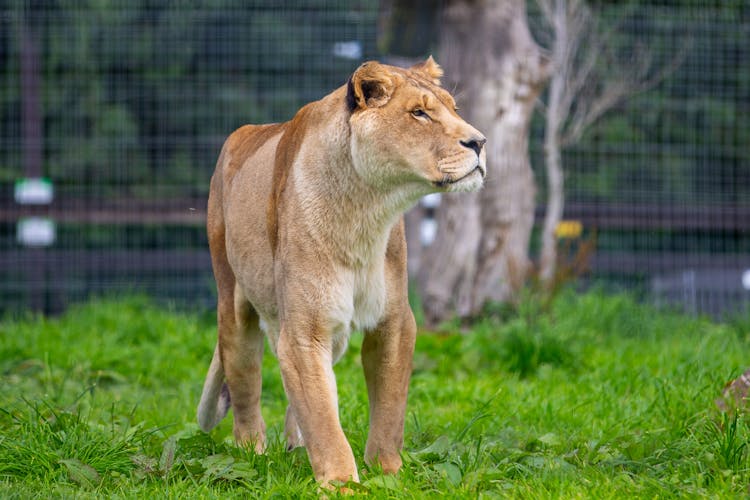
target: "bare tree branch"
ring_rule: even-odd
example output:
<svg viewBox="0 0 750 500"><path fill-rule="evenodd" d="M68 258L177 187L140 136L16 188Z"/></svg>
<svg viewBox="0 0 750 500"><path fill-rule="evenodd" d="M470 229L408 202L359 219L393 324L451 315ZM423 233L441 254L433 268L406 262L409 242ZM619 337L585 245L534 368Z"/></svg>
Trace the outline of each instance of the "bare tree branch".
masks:
<svg viewBox="0 0 750 500"><path fill-rule="evenodd" d="M542 249L540 261L540 279L550 289L555 276L557 254L555 230L562 216L564 203L562 149L580 140L585 131L610 110L619 105L630 96L648 89L659 83L676 69L684 59L686 53L684 49L665 67L654 73L652 52L646 45L637 45L629 51L630 57L623 59L614 40L630 10L626 9L614 22L602 27L599 15L583 0L536 0L552 36L551 50L553 70L546 107L545 150L545 162L548 190L547 210L542 231Z"/></svg>

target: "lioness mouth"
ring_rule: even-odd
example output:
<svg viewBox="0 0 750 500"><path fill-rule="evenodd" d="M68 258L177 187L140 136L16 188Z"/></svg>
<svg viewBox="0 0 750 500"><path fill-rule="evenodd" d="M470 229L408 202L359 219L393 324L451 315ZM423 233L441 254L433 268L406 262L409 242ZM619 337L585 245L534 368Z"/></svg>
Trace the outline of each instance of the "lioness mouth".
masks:
<svg viewBox="0 0 750 500"><path fill-rule="evenodd" d="M444 187L448 185L457 183L467 178L473 174L478 170L480 174L484 178L485 173L481 165L477 165L474 169L462 176L458 178L453 179L448 176L444 176L441 180L435 181L433 182L435 186L440 187Z"/></svg>

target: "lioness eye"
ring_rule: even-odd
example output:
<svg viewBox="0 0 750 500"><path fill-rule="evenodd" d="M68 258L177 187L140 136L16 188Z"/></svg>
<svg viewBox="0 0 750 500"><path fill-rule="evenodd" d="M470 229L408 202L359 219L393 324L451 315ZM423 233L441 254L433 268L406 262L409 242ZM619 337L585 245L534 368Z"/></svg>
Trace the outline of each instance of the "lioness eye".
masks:
<svg viewBox="0 0 750 500"><path fill-rule="evenodd" d="M421 109L418 108L411 111L412 115L416 117L425 117L429 118L429 117L425 111Z"/></svg>

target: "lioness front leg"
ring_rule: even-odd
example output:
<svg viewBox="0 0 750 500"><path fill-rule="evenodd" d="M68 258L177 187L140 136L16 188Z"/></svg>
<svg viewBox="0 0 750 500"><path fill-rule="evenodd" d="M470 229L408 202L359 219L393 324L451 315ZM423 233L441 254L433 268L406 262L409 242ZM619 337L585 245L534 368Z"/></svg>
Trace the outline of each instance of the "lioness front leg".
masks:
<svg viewBox="0 0 750 500"><path fill-rule="evenodd" d="M277 352L284 386L291 407L291 411L299 426L316 480L326 485L332 481L359 481L352 451L340 425L337 404L336 384L332 366L331 342L320 341L324 336L320 332L296 331L282 323Z"/></svg>
<svg viewBox="0 0 750 500"><path fill-rule="evenodd" d="M386 319L376 330L366 332L362 348L362 360L367 385L370 408L370 429L365 451L365 461L369 466L379 463L385 473L396 473L402 465L400 454L403 444L403 436L408 387L411 371L416 334L416 323L407 302L402 312L394 317Z"/></svg>

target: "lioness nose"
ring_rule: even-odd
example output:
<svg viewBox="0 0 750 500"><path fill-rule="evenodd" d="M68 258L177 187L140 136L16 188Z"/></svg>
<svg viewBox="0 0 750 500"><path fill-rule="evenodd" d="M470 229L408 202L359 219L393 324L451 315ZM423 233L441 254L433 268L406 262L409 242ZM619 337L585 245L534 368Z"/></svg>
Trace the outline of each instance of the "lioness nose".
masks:
<svg viewBox="0 0 750 500"><path fill-rule="evenodd" d="M464 141L464 140L460 141L460 144L475 151L477 155L479 155L483 146L486 142L486 138L481 137L479 138L472 138L468 140Z"/></svg>

